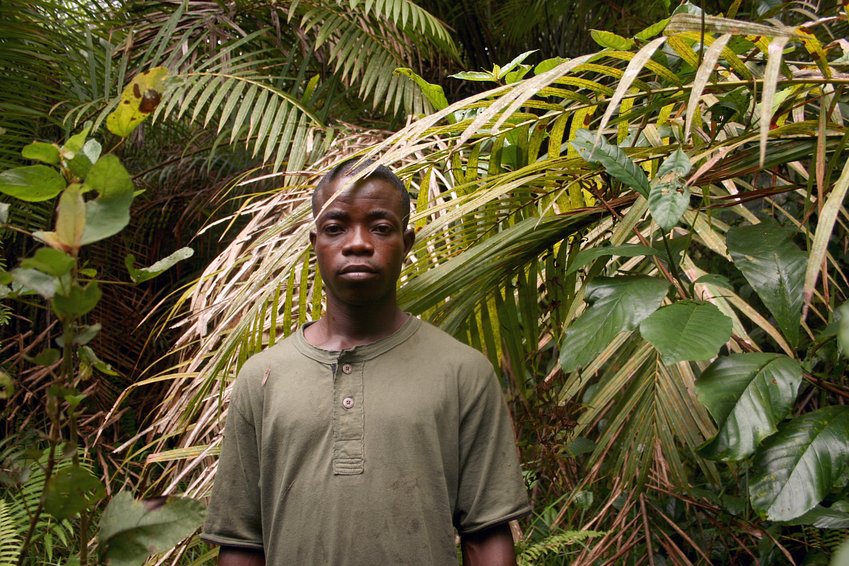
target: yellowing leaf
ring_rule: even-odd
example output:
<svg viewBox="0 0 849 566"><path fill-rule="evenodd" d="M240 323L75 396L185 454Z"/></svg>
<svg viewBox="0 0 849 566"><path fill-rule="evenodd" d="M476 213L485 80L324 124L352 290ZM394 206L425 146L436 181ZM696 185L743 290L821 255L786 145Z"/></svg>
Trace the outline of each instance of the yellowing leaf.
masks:
<svg viewBox="0 0 849 566"><path fill-rule="evenodd" d="M126 137L151 113L155 110L161 100L164 87L164 82L168 74L167 67L156 67L138 74L124 89L117 107L107 118L106 124L109 131L121 137Z"/></svg>

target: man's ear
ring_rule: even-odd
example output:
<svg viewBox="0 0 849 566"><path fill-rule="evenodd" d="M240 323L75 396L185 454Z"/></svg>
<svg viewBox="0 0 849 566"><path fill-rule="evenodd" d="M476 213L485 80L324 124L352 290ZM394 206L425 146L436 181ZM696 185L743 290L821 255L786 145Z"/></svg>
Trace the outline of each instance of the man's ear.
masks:
<svg viewBox="0 0 849 566"><path fill-rule="evenodd" d="M311 229L309 235L310 244L314 247L315 247L316 237L316 233L315 229Z"/></svg>
<svg viewBox="0 0 849 566"><path fill-rule="evenodd" d="M404 241L405 256L409 253L412 247L415 242L415 232L413 228L409 227L404 231L403 237Z"/></svg>

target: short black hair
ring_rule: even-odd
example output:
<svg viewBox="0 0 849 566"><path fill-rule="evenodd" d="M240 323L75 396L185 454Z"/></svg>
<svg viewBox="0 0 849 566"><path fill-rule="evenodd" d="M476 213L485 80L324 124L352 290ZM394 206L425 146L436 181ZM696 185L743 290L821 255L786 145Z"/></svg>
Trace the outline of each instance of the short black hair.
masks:
<svg viewBox="0 0 849 566"><path fill-rule="evenodd" d="M317 195L328 185L342 177L354 175L374 165L374 160L368 160L358 165L359 158L352 158L337 165L322 177L312 193L311 204L314 218L321 208L317 206ZM378 179L388 182L398 190L402 199L402 206L405 212L402 219L402 227L406 228L410 213L411 201L410 196L404 184L397 175L384 165L378 165L375 169L361 179Z"/></svg>

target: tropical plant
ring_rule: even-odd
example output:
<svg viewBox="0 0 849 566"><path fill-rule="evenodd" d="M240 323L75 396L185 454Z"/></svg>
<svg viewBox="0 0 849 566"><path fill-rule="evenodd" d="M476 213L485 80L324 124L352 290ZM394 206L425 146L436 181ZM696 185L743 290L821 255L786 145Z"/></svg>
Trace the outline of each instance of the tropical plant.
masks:
<svg viewBox="0 0 849 566"><path fill-rule="evenodd" d="M628 37L596 33L601 52L513 67L514 77L489 90L450 104L418 77L436 110L362 153L398 169L414 196L417 243L402 276L401 303L485 352L503 372L536 502L564 500L542 535L543 540L560 528L605 531L582 550L573 563L636 562L643 555L678 563L798 559L811 549L781 534L794 532L798 523L844 527L846 411L839 401L849 395L837 343L847 344L846 329L835 322L846 299L846 208L842 205L849 179L845 163L847 103L843 65L847 14L841 6L787 3L782 22L756 23L703 15L687 4L673 18ZM315 277L307 242L308 206L294 189L267 202L229 250L184 297L183 365L154 379L173 383L152 430L148 462L167 463L157 485L202 495L209 489L218 438L219 403L244 359L321 311L321 280ZM277 222L283 203L292 213ZM786 495L799 489L807 495L797 500Z"/></svg>
<svg viewBox="0 0 849 566"><path fill-rule="evenodd" d="M116 375L88 345L101 329L101 324L86 324L86 318L102 297L97 270L86 264L80 254L82 247L115 235L127 226L135 188L130 176L116 155L102 152L102 144L90 137L91 123L60 145L36 141L25 146L21 156L38 164L11 168L0 172L0 193L22 202L44 202L58 199L55 229L33 233L8 222L10 204L0 204L0 222L4 228L26 234L43 245L11 271L0 270L0 296L38 308L57 320L44 331L47 337L25 347L26 353L54 340L58 348L47 347L26 360L40 370L46 381L41 399L47 422L39 435L47 445L44 456L33 464L13 460L9 469L24 468L20 473L4 473L3 482L12 493L0 509L0 521L18 547L14 552L3 550L3 557L20 565L52 560L55 534L66 548L63 559L78 548L77 564L89 564L90 527L107 490L86 461L96 439L81 437L79 424L80 410L91 390L87 383L94 372ZM196 528L203 514L199 503L189 498L166 502L161 509L148 509L126 492L120 492L107 505L99 523L98 544L103 558L111 563L132 564L142 562L150 552L168 549ZM148 98L160 96L166 69L156 68L137 76L125 89L117 110L106 117L110 132L126 138L155 108L146 103ZM187 247L147 268L138 268L132 255L124 263L134 283L149 280L193 253ZM13 405L17 399L9 393L12 378L4 372L4 395ZM76 545L69 544L70 520L75 521ZM34 428L42 423L30 423L29 433L37 437ZM44 303L32 301L38 296Z"/></svg>

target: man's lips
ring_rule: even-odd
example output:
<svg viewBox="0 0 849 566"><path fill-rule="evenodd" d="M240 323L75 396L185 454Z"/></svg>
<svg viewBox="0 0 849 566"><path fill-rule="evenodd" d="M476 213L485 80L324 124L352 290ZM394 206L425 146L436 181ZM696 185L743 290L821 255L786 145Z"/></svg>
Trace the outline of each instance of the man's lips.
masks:
<svg viewBox="0 0 849 566"><path fill-rule="evenodd" d="M366 264L350 264L343 267L339 272L341 274L345 274L366 273L373 274L378 272L374 268Z"/></svg>

